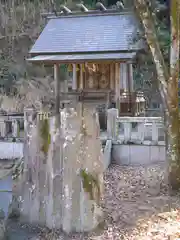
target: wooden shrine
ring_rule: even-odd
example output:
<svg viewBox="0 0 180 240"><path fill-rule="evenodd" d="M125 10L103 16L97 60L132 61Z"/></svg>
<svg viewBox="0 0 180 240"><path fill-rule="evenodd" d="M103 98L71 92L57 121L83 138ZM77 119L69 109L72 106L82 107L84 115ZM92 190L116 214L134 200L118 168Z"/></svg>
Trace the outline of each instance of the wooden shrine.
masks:
<svg viewBox="0 0 180 240"><path fill-rule="evenodd" d="M119 109L119 114L129 116L139 115L140 112L143 112L144 104L144 99L142 94L136 93L133 88L133 68L132 64L138 52L142 47L129 40L133 38L137 28L135 15L131 12L123 12L117 9L113 10L107 10L102 4L98 3L97 6L98 10L88 10L85 6L81 4L80 12L73 12L65 6L61 6L61 11L55 15L51 13L44 14L48 19L48 23L38 39L35 43L30 52L30 57L28 61L35 63L54 65L54 77L57 82L56 87L56 96L58 93L59 85L58 81L60 81L58 73L60 65L64 64L68 65L68 71L72 71L72 87L69 89L68 94L79 94L83 92L84 98L95 101L100 104L106 103L107 107L114 106Z"/></svg>

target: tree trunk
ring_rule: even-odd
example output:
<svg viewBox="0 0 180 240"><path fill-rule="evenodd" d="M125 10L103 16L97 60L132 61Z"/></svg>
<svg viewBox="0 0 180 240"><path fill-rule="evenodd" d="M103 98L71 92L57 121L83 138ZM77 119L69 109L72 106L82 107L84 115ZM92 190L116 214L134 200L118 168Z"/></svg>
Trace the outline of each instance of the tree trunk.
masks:
<svg viewBox="0 0 180 240"><path fill-rule="evenodd" d="M170 61L170 73L171 75L168 82L168 105L170 110L169 113L168 144L167 154L169 161L169 180L173 191L174 190L178 190L180 187L180 137L179 114L179 100L178 93L179 71L179 67L180 33L180 1L176 0L171 0L171 14L170 18L171 22L171 38Z"/></svg>
<svg viewBox="0 0 180 240"><path fill-rule="evenodd" d="M176 0L171 0L171 17L172 39L170 65L171 65L170 74L164 60L157 37L156 32L154 21L151 13L145 0L136 0L135 5L139 16L144 27L146 39L151 51L153 57L157 72L158 78L158 84L160 93L162 98L165 115L165 129L168 129L167 136L167 156L169 163L169 178L172 189L176 189L180 188L180 178L179 180L180 172L180 144L178 140L180 136L179 131L179 121L178 98L178 90L179 68L179 15L180 1Z"/></svg>

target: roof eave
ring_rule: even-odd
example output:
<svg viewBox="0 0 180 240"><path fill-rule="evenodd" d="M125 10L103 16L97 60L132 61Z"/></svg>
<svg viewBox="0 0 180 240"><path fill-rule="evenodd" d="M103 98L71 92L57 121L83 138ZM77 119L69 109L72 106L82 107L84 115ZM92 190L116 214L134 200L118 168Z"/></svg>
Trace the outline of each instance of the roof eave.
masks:
<svg viewBox="0 0 180 240"><path fill-rule="evenodd" d="M52 65L57 63L62 64L76 63L93 62L118 62L133 61L133 60L136 56L137 52L133 52L131 53L122 53L117 54L109 53L96 55L92 54L82 55L84 54L76 55L78 54L64 55L65 54L57 55L37 55L33 57L27 59L28 62L35 64L43 64Z"/></svg>
<svg viewBox="0 0 180 240"><path fill-rule="evenodd" d="M95 59L97 60L89 59L85 60L87 61L79 60L44 60L42 61L40 60L26 59L27 61L33 64L44 65L44 64L46 65L63 64L67 64L74 63L78 64L86 62L126 62L133 59L129 58L121 58L119 59Z"/></svg>
<svg viewBox="0 0 180 240"><path fill-rule="evenodd" d="M89 52L37 52L31 51L29 52L29 56L32 57L44 55L50 56L51 55L55 55L53 56L60 55L75 55L80 54L78 55L94 54L98 54L115 53L133 53L137 52L136 53L140 51L142 49L140 48L136 48L138 49L129 48L131 49L122 50L110 51L112 50L106 51L100 51L96 52L98 51L92 52L93 51Z"/></svg>

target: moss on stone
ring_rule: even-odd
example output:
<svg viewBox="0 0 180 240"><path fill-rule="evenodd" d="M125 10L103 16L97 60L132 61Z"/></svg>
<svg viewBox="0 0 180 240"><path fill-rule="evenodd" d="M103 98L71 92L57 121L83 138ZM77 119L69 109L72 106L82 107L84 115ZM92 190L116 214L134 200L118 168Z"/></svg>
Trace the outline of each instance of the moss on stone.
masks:
<svg viewBox="0 0 180 240"><path fill-rule="evenodd" d="M87 172L84 169L80 171L80 175L82 179L83 188L85 192L89 193L90 199L90 200L94 200L99 206L100 196L100 188L98 178Z"/></svg>
<svg viewBox="0 0 180 240"><path fill-rule="evenodd" d="M49 148L49 146L51 142L50 128L49 124L49 120L47 119L42 119L44 120L40 120L40 135L42 139L42 145L41 149L45 155L47 155Z"/></svg>

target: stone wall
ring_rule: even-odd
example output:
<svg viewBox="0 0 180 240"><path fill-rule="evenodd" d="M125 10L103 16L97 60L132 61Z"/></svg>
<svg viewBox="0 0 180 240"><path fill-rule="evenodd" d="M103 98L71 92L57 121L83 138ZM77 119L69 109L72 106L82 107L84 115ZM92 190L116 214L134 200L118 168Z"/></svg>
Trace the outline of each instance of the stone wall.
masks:
<svg viewBox="0 0 180 240"><path fill-rule="evenodd" d="M165 146L161 146L135 145L114 144L113 144L112 151L112 161L120 165L149 165L149 164L165 162L166 161L166 157Z"/></svg>

